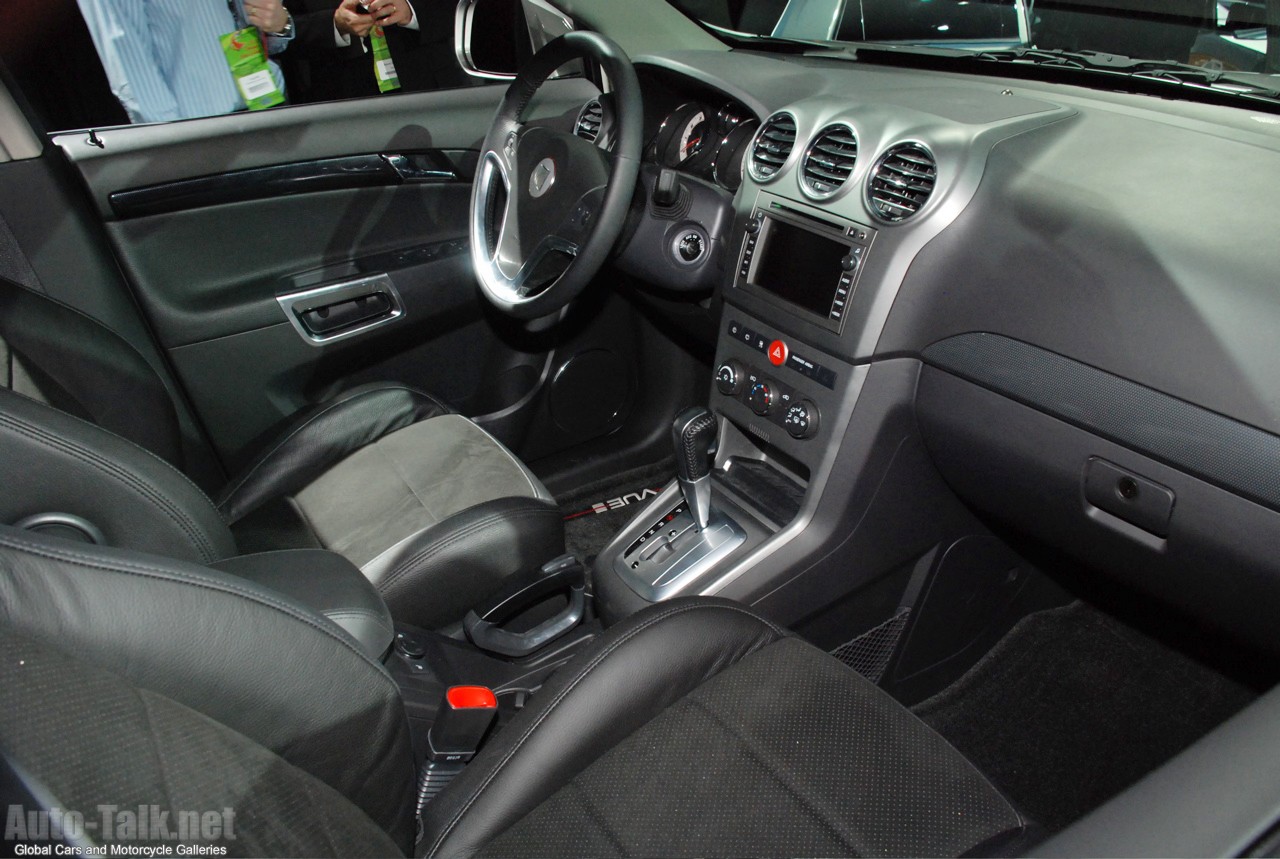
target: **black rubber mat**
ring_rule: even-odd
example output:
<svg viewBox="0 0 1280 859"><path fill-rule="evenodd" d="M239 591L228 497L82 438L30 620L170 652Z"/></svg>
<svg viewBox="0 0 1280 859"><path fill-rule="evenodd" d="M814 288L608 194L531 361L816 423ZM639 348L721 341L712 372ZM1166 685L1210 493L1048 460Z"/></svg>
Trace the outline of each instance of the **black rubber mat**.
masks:
<svg viewBox="0 0 1280 859"><path fill-rule="evenodd" d="M669 458L660 462L624 472L575 491L571 497L560 504L565 520L566 550L584 560L594 557L618 531L622 529L641 508L659 493L664 486L674 478L674 460Z"/></svg>
<svg viewBox="0 0 1280 859"><path fill-rule="evenodd" d="M915 707L915 712L982 770L1020 810L1050 832L1059 830L1151 771L1254 699L1250 690L1081 602L1029 615L1017 624L983 660L953 685Z"/></svg>

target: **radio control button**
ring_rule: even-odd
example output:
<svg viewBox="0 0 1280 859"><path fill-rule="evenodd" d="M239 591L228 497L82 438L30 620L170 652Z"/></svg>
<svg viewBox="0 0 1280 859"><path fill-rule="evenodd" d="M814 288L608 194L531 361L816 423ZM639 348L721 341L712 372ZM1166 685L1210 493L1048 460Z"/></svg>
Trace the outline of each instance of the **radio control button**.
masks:
<svg viewBox="0 0 1280 859"><path fill-rule="evenodd" d="M842 269L847 272L853 272L857 267L859 263L859 257L852 254L847 254L841 259L840 264Z"/></svg>

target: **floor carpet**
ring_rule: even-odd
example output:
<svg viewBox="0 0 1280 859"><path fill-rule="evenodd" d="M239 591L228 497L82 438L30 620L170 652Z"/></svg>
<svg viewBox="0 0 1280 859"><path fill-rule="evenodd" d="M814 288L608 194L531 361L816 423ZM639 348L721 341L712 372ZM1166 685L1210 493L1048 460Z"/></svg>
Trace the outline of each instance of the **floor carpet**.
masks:
<svg viewBox="0 0 1280 859"><path fill-rule="evenodd" d="M1022 619L981 662L946 690L914 707L916 713L960 750L1000 788L1021 811L1050 832L1057 831L1139 779L1253 700L1252 691L1084 604L1075 604L1039 612Z"/></svg>
<svg viewBox="0 0 1280 859"><path fill-rule="evenodd" d="M566 550L584 560L594 557L620 529L674 477L674 459L669 458L660 462L636 468L577 489L560 505L565 519Z"/></svg>

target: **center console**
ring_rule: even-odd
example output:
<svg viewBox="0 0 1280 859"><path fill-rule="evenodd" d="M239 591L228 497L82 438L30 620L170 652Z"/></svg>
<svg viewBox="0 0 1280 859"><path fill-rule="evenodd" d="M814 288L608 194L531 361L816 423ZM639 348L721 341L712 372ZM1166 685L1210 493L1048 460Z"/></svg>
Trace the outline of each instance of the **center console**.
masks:
<svg viewBox="0 0 1280 859"><path fill-rule="evenodd" d="M739 242L720 326L709 404L719 431L708 457L706 520L701 523L686 480L677 480L657 497L600 553L595 570L596 605L607 624L648 604L684 594L716 594L749 601L763 585L748 573L777 548L800 533L812 517L828 479L867 370L839 356L837 347L847 325L856 326L854 304L863 272L875 257L876 229L760 190L740 218ZM685 468L687 454L676 437L677 466Z"/></svg>

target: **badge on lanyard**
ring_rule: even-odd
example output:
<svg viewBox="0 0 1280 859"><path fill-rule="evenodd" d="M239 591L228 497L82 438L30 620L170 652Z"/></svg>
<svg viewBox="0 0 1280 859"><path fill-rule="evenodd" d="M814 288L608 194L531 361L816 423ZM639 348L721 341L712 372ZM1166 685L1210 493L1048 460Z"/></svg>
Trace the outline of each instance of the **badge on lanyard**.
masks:
<svg viewBox="0 0 1280 859"><path fill-rule="evenodd" d="M232 75L249 110L259 110L283 103L285 98L271 73L257 28L247 27L219 37Z"/></svg>
<svg viewBox="0 0 1280 859"><path fill-rule="evenodd" d="M400 84L383 28L376 24L370 32L370 40L374 61L375 76L377 80L379 91L384 93L400 88Z"/></svg>

